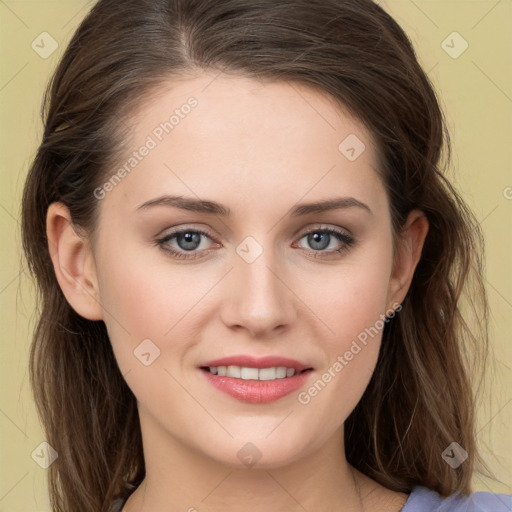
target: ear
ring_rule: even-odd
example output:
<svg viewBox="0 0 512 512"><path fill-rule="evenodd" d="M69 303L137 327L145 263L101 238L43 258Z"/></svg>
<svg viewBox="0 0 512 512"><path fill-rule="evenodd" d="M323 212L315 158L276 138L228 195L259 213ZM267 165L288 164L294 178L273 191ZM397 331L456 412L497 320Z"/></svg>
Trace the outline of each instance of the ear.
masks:
<svg viewBox="0 0 512 512"><path fill-rule="evenodd" d="M63 203L53 203L48 207L46 226L49 250L58 283L67 301L76 312L83 317L90 320L103 320L102 309L100 305L95 265L89 242L84 236L77 234L72 222L69 210Z"/></svg>
<svg viewBox="0 0 512 512"><path fill-rule="evenodd" d="M404 299L409 289L417 265L420 259L425 239L428 232L429 226L428 220L423 212L419 210L413 210L409 215L401 232L397 245L393 268L388 290L388 307L394 310L393 304L401 303Z"/></svg>

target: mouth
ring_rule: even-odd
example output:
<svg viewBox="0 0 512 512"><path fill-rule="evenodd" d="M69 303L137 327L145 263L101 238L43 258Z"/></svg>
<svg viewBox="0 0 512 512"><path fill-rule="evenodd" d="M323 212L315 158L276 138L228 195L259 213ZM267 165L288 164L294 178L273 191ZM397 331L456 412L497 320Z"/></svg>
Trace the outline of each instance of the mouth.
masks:
<svg viewBox="0 0 512 512"><path fill-rule="evenodd" d="M260 368L254 367L248 367L233 365L227 366L210 366L200 367L200 369L213 375L224 376L237 379L245 380L270 381L289 378L313 370L312 368L308 368L301 370L297 370L294 368L289 368L284 366Z"/></svg>
<svg viewBox="0 0 512 512"><path fill-rule="evenodd" d="M314 368L295 360L286 358L269 356L265 358L254 358L250 356L235 356L207 362L198 367L212 386L240 401L251 403L268 403L279 399L291 393L303 385L314 371Z"/></svg>

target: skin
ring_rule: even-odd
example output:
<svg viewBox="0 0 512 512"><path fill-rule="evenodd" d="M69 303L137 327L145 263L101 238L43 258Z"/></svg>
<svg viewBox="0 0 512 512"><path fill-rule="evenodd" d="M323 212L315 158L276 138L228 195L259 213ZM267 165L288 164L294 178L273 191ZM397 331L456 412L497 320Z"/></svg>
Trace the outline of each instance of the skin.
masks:
<svg viewBox="0 0 512 512"><path fill-rule="evenodd" d="M377 158L372 137L359 121L335 106L327 96L305 86L286 83L263 83L247 78L206 74L167 85L139 107L130 120L133 135L120 166L172 112L193 95L199 103L100 203L99 228L90 236L81 236L73 229L66 206L56 202L48 209L47 226L49 247L59 284L72 307L85 318L105 321L120 370L138 400L147 476L125 505L123 511L233 511L243 509L250 512L400 510L408 495L390 491L352 468L346 461L343 434L344 422L360 399L375 368L381 339L380 332L305 406L298 401L298 392L306 390L351 347L352 340L405 298L429 225L421 211L411 212L394 254L389 204L385 188L377 172ZM197 367L204 361L235 354L278 355L294 358L314 368L305 387L270 404L245 404L211 387ZM138 206L165 193L219 202L232 210L230 218L160 206L137 210ZM212 237L202 237L194 260L176 259L154 241L177 228L206 229ZM355 206L290 218L291 207L336 197L352 197L367 205L371 211ZM332 235L327 248L318 249L305 234L328 226L351 234L356 243L336 253L345 244ZM337 148L349 134L355 134L367 147L355 161L349 161ZM160 356L147 366L134 356L134 350L147 338L160 349ZM249 264L235 250L250 235L262 247L263 253ZM262 456L252 468L243 464L236 454L250 441ZM174 238L166 245L185 253L183 239Z"/></svg>

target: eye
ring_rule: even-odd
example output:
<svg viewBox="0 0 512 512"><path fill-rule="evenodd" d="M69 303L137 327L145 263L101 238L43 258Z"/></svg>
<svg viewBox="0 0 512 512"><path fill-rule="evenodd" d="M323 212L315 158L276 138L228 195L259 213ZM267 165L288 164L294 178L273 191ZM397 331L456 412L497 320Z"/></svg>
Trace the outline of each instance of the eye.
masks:
<svg viewBox="0 0 512 512"><path fill-rule="evenodd" d="M342 253L349 250L354 245L355 241L353 237L346 232L332 228L318 228L305 233L300 240L305 239L308 245L313 249L310 253L314 254L315 257L328 257L333 255L336 253ZM329 250L324 250L330 248Z"/></svg>
<svg viewBox="0 0 512 512"><path fill-rule="evenodd" d="M204 239L212 240L212 236L206 231L197 229L185 228L186 229L177 230L167 234L155 241L156 245L176 258L183 259L195 259L200 258L212 250L201 245ZM299 240L306 239L308 244L313 250L305 250L315 257L329 257L333 256L337 253L342 253L349 250L349 248L355 244L354 238L346 232L332 228L317 228L303 234Z"/></svg>
<svg viewBox="0 0 512 512"><path fill-rule="evenodd" d="M200 257L200 252L208 252L208 250L201 246L202 238L206 237L211 240L210 234L203 230L191 229L182 229L167 234L163 237L157 240L156 239L156 244L164 250L170 253L175 257L186 259L194 259ZM177 247L171 243L174 239Z"/></svg>

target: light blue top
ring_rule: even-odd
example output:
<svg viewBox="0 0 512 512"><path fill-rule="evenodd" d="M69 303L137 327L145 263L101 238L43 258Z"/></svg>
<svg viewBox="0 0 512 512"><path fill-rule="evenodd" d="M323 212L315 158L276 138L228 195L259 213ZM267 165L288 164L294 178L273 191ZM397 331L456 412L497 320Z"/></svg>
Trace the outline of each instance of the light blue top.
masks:
<svg viewBox="0 0 512 512"><path fill-rule="evenodd" d="M415 486L400 512L512 512L512 495L498 494L487 492L478 491L466 496L456 494L443 499L437 492L420 486Z"/></svg>
<svg viewBox="0 0 512 512"><path fill-rule="evenodd" d="M512 495L498 494L487 492L478 491L473 493L468 496L454 495L447 498L443 498L436 492L421 486L417 486L412 489L411 494L400 512L512 512ZM116 500L110 512L120 512L124 504L124 500Z"/></svg>

